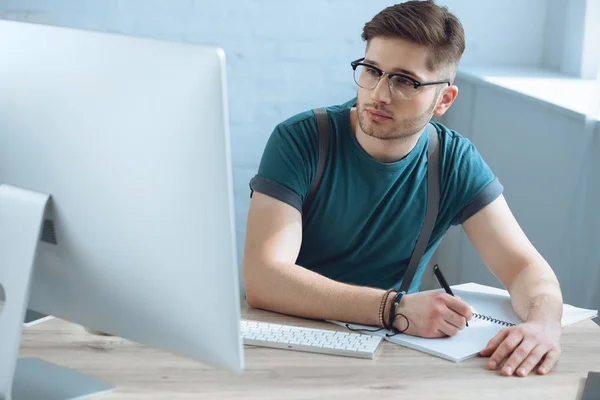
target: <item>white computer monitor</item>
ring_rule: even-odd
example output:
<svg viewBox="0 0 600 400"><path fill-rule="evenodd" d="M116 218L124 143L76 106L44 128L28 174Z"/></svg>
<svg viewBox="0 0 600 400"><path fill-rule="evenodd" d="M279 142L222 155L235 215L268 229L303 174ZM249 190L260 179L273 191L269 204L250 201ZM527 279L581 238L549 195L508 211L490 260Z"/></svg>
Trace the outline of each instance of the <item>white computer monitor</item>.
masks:
<svg viewBox="0 0 600 400"><path fill-rule="evenodd" d="M6 297L0 316L0 398L24 399L23 391L40 390L44 399L82 398L86 391L98 392L112 388L73 371L34 360L16 358L26 309L62 318L87 327L233 371L243 371L243 345L239 334L240 298L235 236L224 51L214 47L177 43L18 22L0 21L0 239L0 281Z"/></svg>

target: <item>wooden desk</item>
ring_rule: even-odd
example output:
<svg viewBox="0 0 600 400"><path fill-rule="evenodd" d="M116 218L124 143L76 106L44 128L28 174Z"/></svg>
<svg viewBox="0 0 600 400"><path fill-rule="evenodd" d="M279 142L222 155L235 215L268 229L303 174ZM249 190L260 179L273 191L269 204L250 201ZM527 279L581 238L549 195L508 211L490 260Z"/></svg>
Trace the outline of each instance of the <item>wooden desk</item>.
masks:
<svg viewBox="0 0 600 400"><path fill-rule="evenodd" d="M600 371L600 327L590 320L564 328L562 339L563 354L558 364L548 376L532 375L526 378L501 376L498 372L486 370L486 358L475 358L457 364L387 342L382 344L375 359L370 360L252 347L246 347L246 370L241 376L218 370L164 352L144 347L123 339L90 335L77 325L56 319L26 329L22 339L21 355L36 357L86 373L116 385L116 392L100 398L108 400L119 399L131 400L228 399L328 399L337 400L360 399L529 399L579 399L589 370ZM332 329L344 329L328 323L299 319L252 309L244 303L241 310L244 318Z"/></svg>

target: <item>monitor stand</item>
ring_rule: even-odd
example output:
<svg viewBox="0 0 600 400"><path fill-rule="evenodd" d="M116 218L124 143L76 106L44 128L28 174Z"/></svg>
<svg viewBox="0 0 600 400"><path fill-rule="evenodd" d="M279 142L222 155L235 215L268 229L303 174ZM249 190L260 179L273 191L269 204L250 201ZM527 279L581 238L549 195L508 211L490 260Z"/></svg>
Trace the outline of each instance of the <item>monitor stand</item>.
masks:
<svg viewBox="0 0 600 400"><path fill-rule="evenodd" d="M46 321L53 319L54 317L49 315L43 314L27 308L24 320L24 327L31 327Z"/></svg>
<svg viewBox="0 0 600 400"><path fill-rule="evenodd" d="M0 310L0 383L0 400L31 400L35 399L62 400L87 399L112 391L114 387L70 369L51 364L38 359L26 358L18 358L22 331L29 299L29 294L37 249L41 234L42 223L50 196L7 185L0 185L0 293L4 293L5 298Z"/></svg>

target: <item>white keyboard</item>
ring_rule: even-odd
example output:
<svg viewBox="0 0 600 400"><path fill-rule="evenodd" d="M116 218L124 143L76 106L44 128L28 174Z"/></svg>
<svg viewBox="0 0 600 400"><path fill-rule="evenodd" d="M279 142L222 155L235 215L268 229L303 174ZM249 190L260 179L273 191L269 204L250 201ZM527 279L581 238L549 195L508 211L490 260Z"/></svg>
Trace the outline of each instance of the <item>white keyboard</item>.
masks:
<svg viewBox="0 0 600 400"><path fill-rule="evenodd" d="M283 325L247 320L241 320L241 334L244 344L249 345L308 352L373 359L382 339L381 337L356 333L319 329L313 329L287 325Z"/></svg>

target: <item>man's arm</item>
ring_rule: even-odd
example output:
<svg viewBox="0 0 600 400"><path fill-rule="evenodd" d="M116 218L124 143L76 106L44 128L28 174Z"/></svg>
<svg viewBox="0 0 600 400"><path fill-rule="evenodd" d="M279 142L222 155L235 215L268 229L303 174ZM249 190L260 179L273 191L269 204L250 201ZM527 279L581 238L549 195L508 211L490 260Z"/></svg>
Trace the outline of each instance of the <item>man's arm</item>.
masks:
<svg viewBox="0 0 600 400"><path fill-rule="evenodd" d="M244 280L246 291L246 298L250 306L291 315L309 318L337 320L375 326L379 326L378 310L385 290L349 285L332 280L295 264L300 249L302 238L302 218L300 212L290 205L258 192L254 192L249 209L244 256Z"/></svg>
<svg viewBox="0 0 600 400"><path fill-rule="evenodd" d="M251 201L248 219L244 261L244 277L247 300L250 306L307 318L337 320L380 327L379 309L385 290L346 284L332 280L295 264L300 249L302 237L302 222L300 212L292 206L255 191ZM406 294L395 311L404 314L411 324L407 327L404 318L396 318L394 326L410 335L427 337L455 336L472 316L469 306L464 301L444 293L425 293ZM388 323L390 310L394 297L390 296L385 307L384 323Z"/></svg>
<svg viewBox="0 0 600 400"><path fill-rule="evenodd" d="M526 375L540 360L545 359L538 372L545 373L550 370L560 355L559 343L563 302L559 283L552 269L527 238L512 214L502 195L463 223L463 228L484 262L492 272L509 291L514 310L526 323L515 329L506 329L491 341L481 355L493 354L490 360L490 367L494 368L502 362L504 358L510 356L504 367L504 373L511 376L520 366L525 369L517 371L521 375Z"/></svg>

